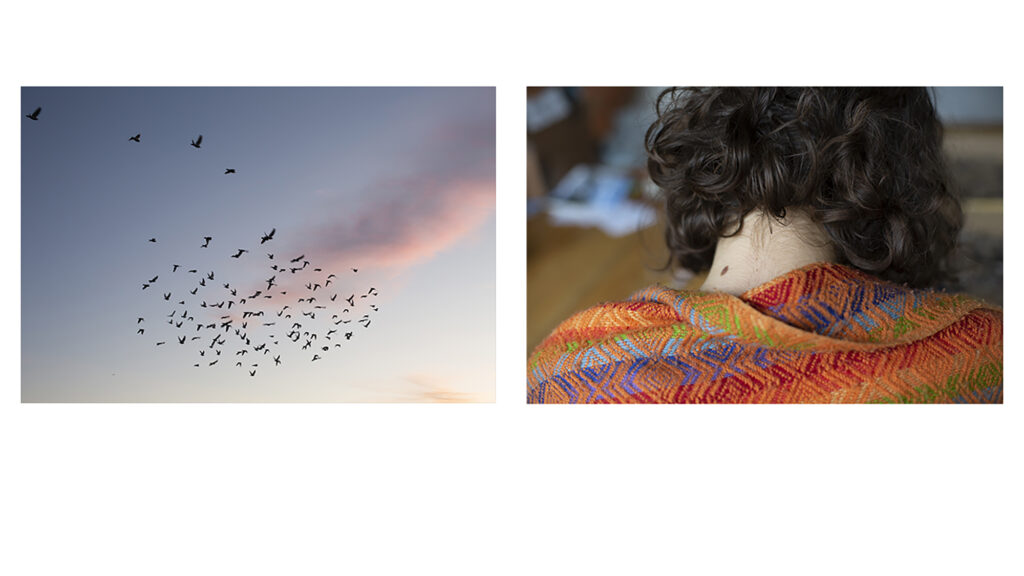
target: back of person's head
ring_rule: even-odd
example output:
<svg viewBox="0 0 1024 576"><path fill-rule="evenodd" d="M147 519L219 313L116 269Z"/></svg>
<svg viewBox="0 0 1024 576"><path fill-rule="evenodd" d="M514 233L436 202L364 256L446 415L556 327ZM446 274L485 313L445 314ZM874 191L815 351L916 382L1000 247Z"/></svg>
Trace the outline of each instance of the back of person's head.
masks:
<svg viewBox="0 0 1024 576"><path fill-rule="evenodd" d="M668 89L657 99L658 118L646 133L649 175L666 194L668 222L666 238L675 263L695 271L710 268L718 238L737 233L743 217L755 209L783 219L788 208L806 209L824 228L840 261L887 280L923 287L943 277L962 222L960 203L948 180L941 149L942 129L928 91L923 88L839 88L718 88Z"/></svg>

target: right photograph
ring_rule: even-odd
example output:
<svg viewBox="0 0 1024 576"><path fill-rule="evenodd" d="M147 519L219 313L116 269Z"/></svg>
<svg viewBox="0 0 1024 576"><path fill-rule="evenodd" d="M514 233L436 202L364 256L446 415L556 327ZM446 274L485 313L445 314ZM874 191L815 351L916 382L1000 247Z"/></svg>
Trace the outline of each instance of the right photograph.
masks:
<svg viewBox="0 0 1024 576"><path fill-rule="evenodd" d="M1001 87L532 87L527 89L527 395L528 403L1003 403L1003 207L1003 91Z"/></svg>

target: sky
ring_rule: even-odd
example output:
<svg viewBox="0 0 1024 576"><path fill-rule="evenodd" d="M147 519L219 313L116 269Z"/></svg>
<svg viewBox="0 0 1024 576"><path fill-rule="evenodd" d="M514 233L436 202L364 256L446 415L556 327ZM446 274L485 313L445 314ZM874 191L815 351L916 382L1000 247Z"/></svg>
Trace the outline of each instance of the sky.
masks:
<svg viewBox="0 0 1024 576"><path fill-rule="evenodd" d="M495 95L494 88L22 88L22 402L494 402L495 373ZM303 334L286 338L297 321ZM208 306L231 300L230 309ZM38 121L26 117L41 106ZM202 134L200 149L189 145Z"/></svg>

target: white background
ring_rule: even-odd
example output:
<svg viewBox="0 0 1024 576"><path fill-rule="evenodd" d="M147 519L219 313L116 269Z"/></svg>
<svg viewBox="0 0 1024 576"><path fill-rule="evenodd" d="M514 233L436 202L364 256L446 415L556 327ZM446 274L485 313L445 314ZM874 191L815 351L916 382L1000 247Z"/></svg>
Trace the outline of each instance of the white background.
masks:
<svg viewBox="0 0 1024 576"><path fill-rule="evenodd" d="M827 10L818 2L522 2L491 6L483 2L242 3L181 1L147 8L140 2L24 2L3 8L0 26L3 60L3 244L8 274L1 286L7 307L0 420L0 574L679 574L1022 574L1021 401L1017 368L1017 258L1006 252L1006 398L1003 406L866 406L558 407L525 405L525 85L816 84L1005 85L1006 213L1011 223L1018 212L1020 103L1018 21L998 1L936 2L913 10L890 1L849 3ZM497 403L477 405L20 405L19 153L22 85L497 85L498 229ZM1015 226L1006 227L1006 244L1020 245Z"/></svg>

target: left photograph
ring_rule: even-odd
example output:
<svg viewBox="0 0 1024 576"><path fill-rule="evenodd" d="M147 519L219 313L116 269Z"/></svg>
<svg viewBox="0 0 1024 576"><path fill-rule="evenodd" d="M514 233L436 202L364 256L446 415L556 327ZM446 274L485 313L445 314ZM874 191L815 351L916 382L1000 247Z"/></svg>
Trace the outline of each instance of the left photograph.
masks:
<svg viewBox="0 0 1024 576"><path fill-rule="evenodd" d="M426 88L216 87L23 87L21 93L21 402L493 402L495 397L495 91L493 87Z"/></svg>

